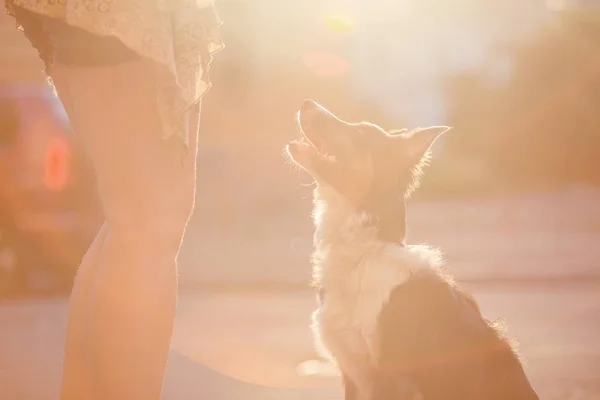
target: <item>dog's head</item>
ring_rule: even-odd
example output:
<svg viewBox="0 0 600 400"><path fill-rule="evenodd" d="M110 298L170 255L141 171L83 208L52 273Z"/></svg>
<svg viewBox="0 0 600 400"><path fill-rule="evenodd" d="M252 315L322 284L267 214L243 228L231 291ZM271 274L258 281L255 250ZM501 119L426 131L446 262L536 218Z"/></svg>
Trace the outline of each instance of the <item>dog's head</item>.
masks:
<svg viewBox="0 0 600 400"><path fill-rule="evenodd" d="M310 173L320 187L328 187L338 194L342 196L354 206L361 207L374 201L379 202L383 199L400 199L409 194L418 184L421 168L428 157L430 148L436 139L450 128L443 126L436 126L411 130L387 131L376 125L368 122L350 123L342 120L322 106L311 100L305 100L298 112L298 119L303 138L288 144L287 151L293 162Z"/></svg>

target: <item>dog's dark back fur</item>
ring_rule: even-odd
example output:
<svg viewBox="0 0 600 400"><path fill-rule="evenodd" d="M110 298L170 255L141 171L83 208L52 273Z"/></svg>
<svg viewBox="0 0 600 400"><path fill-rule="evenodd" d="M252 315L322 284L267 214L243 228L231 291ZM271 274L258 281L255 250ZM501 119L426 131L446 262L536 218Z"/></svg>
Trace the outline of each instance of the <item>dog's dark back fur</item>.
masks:
<svg viewBox="0 0 600 400"><path fill-rule="evenodd" d="M417 272L408 282L398 287L392 292L388 305L382 309L380 316L380 327L382 335L382 353L378 374L382 382L394 382L400 375L417 387L424 399L464 400L471 399L501 400L518 399L538 399L526 377L515 349L497 326L483 318L474 299L438 270L423 270ZM380 391L378 399L401 399L394 394L395 386L388 383L380 386L385 389Z"/></svg>

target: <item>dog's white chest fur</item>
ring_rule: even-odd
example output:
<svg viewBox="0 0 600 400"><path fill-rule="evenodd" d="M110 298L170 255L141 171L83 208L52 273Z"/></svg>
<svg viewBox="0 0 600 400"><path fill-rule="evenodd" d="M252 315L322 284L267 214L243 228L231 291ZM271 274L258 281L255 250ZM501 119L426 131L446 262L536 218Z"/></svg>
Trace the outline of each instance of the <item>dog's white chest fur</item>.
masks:
<svg viewBox="0 0 600 400"><path fill-rule="evenodd" d="M370 391L369 371L377 362L379 355L378 341L379 337L378 326L379 315L395 287L406 282L415 269L428 267L432 264L430 258L433 253L429 249L419 246L402 247L398 245L374 241L351 247L336 254L334 249L319 261L317 279L325 294L322 303L313 315L313 329L319 347L337 363L340 368L357 387L361 399L368 399ZM353 259L359 261L353 265L346 263ZM357 252L361 252L357 258Z"/></svg>
<svg viewBox="0 0 600 400"><path fill-rule="evenodd" d="M407 281L415 270L430 267L439 262L439 253L425 246L404 246L379 240L375 229L368 226L368 214L358 213L340 196L328 187L315 190L315 207L313 215L316 227L315 236L315 251L313 255L313 275L315 282L323 291L324 297L318 309L314 312L312 326L318 350L333 360L357 388L359 400L369 400L371 391L370 373L379 358L378 339L378 322L380 313L395 288Z"/></svg>
<svg viewBox="0 0 600 400"><path fill-rule="evenodd" d="M359 264L344 271L328 271L326 266L323 272L321 284L325 292L324 301L314 315L317 330L315 334L319 335L323 343L337 360L340 356L339 352L344 350L336 347L346 347L356 356L370 361L377 356L377 323L380 311L388 299L393 289L407 280L410 275L410 271L402 266L391 262L387 253L395 250L392 248L382 248L379 254L375 254L368 258L363 259Z"/></svg>

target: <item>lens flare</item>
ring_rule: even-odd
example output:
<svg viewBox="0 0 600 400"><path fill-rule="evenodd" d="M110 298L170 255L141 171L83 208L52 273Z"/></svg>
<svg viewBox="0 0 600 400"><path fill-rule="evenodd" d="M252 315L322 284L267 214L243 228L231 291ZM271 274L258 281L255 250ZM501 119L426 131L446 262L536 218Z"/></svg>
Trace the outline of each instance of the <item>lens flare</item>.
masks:
<svg viewBox="0 0 600 400"><path fill-rule="evenodd" d="M345 60L335 55L324 52L307 52L302 55L304 65L314 74L324 77L335 77L343 75L348 71L348 62Z"/></svg>
<svg viewBox="0 0 600 400"><path fill-rule="evenodd" d="M44 174L44 184L48 189L58 191L63 189L66 185L68 181L70 172L69 168L70 156L69 146L63 138L55 138L48 147L46 155Z"/></svg>
<svg viewBox="0 0 600 400"><path fill-rule="evenodd" d="M347 32L353 29L355 25L354 19L351 15L340 13L329 13L325 15L324 20L325 26L329 29L335 32Z"/></svg>

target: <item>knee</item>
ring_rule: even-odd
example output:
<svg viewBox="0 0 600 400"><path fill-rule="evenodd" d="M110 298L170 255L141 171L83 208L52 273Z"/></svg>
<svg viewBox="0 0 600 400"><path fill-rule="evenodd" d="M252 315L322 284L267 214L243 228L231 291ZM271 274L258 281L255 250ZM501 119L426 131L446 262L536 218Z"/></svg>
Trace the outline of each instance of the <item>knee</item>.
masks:
<svg viewBox="0 0 600 400"><path fill-rule="evenodd" d="M133 246L137 245L143 249L147 250L151 249L155 251L166 252L170 256L176 255L179 251L186 227L191 214L189 209L186 209L174 207L170 209L155 209L154 212L139 212L120 219L112 224L109 222L112 231Z"/></svg>
<svg viewBox="0 0 600 400"><path fill-rule="evenodd" d="M178 253L185 230L194 208L194 190L185 191L165 192L141 201L136 205L116 210L106 217L111 231L131 243L136 243L143 247Z"/></svg>

